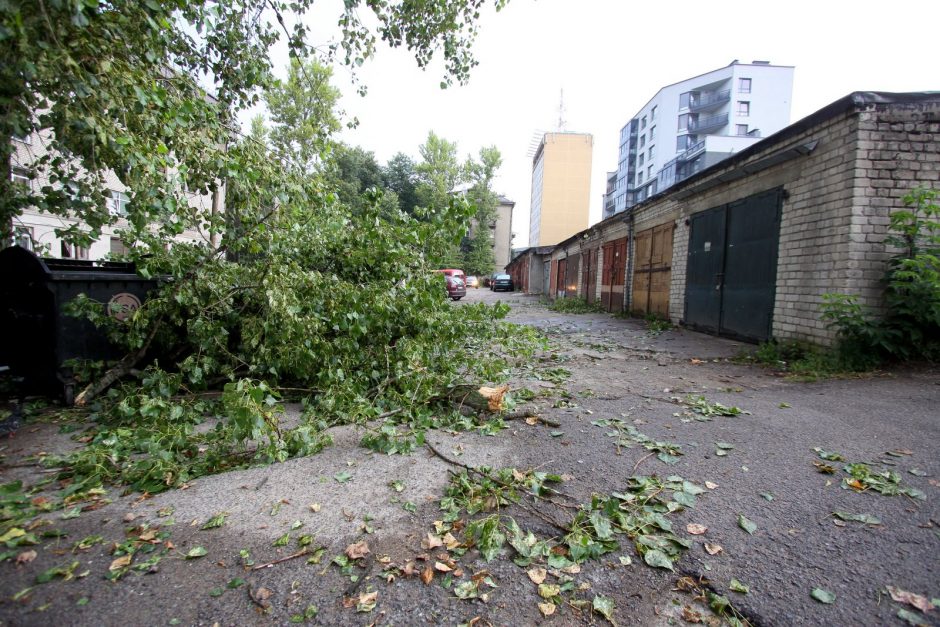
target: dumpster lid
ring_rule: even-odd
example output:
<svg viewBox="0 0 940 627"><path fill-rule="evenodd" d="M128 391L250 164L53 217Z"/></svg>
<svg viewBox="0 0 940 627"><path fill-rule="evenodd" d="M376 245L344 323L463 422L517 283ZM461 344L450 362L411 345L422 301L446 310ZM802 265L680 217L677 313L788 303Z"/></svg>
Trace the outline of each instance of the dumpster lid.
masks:
<svg viewBox="0 0 940 627"><path fill-rule="evenodd" d="M25 248L18 246L12 246L0 251L0 272L34 281L53 280L100 280L104 278L111 280L139 280L134 263L124 262L81 260L75 259L41 258Z"/></svg>

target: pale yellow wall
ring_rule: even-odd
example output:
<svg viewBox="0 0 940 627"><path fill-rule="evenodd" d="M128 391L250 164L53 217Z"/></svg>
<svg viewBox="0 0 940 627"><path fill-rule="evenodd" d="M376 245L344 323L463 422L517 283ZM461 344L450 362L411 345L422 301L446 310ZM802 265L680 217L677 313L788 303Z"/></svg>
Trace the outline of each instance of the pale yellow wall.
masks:
<svg viewBox="0 0 940 627"><path fill-rule="evenodd" d="M545 135L543 150L544 168L539 237L539 242L529 242L530 246L553 245L588 227L593 141L592 135L569 133L550 133Z"/></svg>

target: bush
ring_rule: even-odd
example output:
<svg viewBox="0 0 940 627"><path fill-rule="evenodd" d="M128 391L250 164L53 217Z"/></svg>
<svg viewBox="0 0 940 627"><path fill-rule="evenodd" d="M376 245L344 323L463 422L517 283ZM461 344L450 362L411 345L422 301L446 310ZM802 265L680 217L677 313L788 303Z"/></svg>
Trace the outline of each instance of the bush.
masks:
<svg viewBox="0 0 940 627"><path fill-rule="evenodd" d="M936 202L938 191L917 188L903 198L906 209L891 214L887 243L896 247L901 251L889 261L884 296L885 316L879 321L863 310L854 295L828 294L824 296L822 316L828 327L836 329L838 342L836 352L844 363L855 368L869 367L886 358L909 360L913 359L940 360L940 232L940 207Z"/></svg>

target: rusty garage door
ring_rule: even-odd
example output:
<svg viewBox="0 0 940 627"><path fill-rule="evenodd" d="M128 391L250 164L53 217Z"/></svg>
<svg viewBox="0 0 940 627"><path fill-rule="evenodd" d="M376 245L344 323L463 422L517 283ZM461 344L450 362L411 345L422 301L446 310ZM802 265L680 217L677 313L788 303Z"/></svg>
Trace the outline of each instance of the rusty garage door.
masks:
<svg viewBox="0 0 940 627"><path fill-rule="evenodd" d="M582 292L583 296L588 303L593 303L596 299L597 267L598 263L598 249L595 248L581 253Z"/></svg>
<svg viewBox="0 0 940 627"><path fill-rule="evenodd" d="M674 224L671 222L638 232L635 239L635 266L633 280L632 308L634 312L643 314L654 313L668 319L671 276Z"/></svg>
<svg viewBox="0 0 940 627"><path fill-rule="evenodd" d="M567 264L565 290L565 298L573 298L577 297L578 278L577 276L579 268L578 265L578 256L567 257Z"/></svg>
<svg viewBox="0 0 940 627"><path fill-rule="evenodd" d="M627 237L607 243L603 247L603 263L601 295L603 308L610 312L618 312L623 311L623 302L625 277Z"/></svg>
<svg viewBox="0 0 940 627"><path fill-rule="evenodd" d="M765 341L771 338L782 196L782 189L775 189L705 211L691 217L684 320L688 326L711 333L753 341Z"/></svg>
<svg viewBox="0 0 940 627"><path fill-rule="evenodd" d="M567 259L561 259L557 261L556 281L554 288L554 298L560 298L564 297L565 293L567 263Z"/></svg>

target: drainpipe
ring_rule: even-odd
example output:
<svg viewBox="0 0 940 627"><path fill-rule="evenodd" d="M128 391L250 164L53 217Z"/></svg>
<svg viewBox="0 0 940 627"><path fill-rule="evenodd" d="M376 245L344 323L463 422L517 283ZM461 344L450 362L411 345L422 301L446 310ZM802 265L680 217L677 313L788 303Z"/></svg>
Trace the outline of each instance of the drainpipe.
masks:
<svg viewBox="0 0 940 627"><path fill-rule="evenodd" d="M626 253L627 257L626 274L624 278L624 312L628 314L631 310L632 302L633 253L634 243L634 220L633 211L631 210L625 220L628 224L627 250Z"/></svg>

